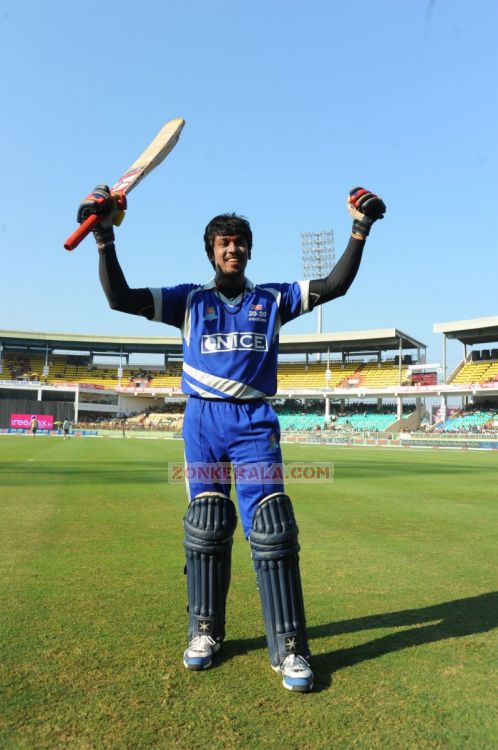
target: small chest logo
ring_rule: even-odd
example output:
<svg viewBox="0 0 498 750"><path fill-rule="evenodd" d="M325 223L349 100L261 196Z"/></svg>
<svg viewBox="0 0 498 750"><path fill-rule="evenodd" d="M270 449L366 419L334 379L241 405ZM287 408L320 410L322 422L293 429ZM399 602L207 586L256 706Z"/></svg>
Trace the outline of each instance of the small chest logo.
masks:
<svg viewBox="0 0 498 750"><path fill-rule="evenodd" d="M206 309L203 320L206 321L216 320L218 317L215 307L209 306Z"/></svg>
<svg viewBox="0 0 498 750"><path fill-rule="evenodd" d="M267 315L267 311L263 310L263 306L260 302L259 304L251 304L249 309L248 316L249 320L258 321L266 321Z"/></svg>

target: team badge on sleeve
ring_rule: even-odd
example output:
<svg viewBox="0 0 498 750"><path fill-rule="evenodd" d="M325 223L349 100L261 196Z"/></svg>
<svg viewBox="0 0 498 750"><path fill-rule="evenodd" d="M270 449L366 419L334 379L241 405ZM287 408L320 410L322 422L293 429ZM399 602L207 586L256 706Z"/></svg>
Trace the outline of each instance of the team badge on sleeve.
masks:
<svg viewBox="0 0 498 750"><path fill-rule="evenodd" d="M209 321L217 319L218 317L215 307L209 306L206 309L203 320L205 321Z"/></svg>

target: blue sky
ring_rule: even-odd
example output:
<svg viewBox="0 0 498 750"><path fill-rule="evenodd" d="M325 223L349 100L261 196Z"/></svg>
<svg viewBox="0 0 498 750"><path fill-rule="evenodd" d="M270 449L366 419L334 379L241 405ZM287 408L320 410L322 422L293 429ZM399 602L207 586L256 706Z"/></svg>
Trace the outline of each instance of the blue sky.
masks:
<svg viewBox="0 0 498 750"><path fill-rule="evenodd" d="M440 360L441 338L432 333L433 323L496 314L498 263L496 231L498 27L498 4L492 0L383 0L349 3L332 0L211 0L208 4L199 0L113 0L95 5L55 0L45 2L4 0L0 3L1 119L0 124L3 170L0 207L1 268L0 329L141 335L171 335L175 330L110 310L99 286L95 245L89 238L72 254L61 246L74 227L77 204L99 181L112 183L131 164L167 119L182 115L187 122L177 149L130 195L128 215L117 233L118 254L131 286L158 286L209 279L210 271L201 243L205 224L216 213L235 210L251 219L255 241L249 276L254 282L291 281L302 277L300 232L334 228L338 256L346 245L351 224L344 202L349 188L362 184L381 194L388 206L387 218L374 227L358 277L347 296L324 307L323 330L340 331L395 326L428 344L430 360ZM316 331L316 312L287 326L283 333ZM461 353L455 346L450 353L450 365Z"/></svg>

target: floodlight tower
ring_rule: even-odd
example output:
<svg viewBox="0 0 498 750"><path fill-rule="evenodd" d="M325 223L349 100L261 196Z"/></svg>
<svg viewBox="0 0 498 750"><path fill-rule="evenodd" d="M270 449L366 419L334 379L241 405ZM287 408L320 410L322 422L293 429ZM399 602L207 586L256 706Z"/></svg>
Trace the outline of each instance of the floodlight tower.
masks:
<svg viewBox="0 0 498 750"><path fill-rule="evenodd" d="M305 279L319 279L328 276L330 272L335 265L335 257L334 234L333 229L314 232L305 232L301 233L301 240L303 271ZM317 332L322 333L322 306L318 305L318 313Z"/></svg>

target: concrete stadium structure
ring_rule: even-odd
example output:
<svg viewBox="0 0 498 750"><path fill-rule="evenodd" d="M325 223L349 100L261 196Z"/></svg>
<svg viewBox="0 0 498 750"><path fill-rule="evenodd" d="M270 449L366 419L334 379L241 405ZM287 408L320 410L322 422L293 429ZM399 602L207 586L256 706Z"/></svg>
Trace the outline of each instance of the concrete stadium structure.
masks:
<svg viewBox="0 0 498 750"><path fill-rule="evenodd" d="M332 402L376 400L380 408L385 400L395 401L399 427L417 428L426 398L439 398L444 409L448 397L459 396L465 402L498 397L498 380L454 383L455 378L467 365L471 372L477 346L494 343L498 348L498 316L435 325L433 330L443 335L443 364L426 362L426 345L414 337L394 328L316 334L284 335L280 338L279 388L275 398L322 399L326 418ZM182 350L181 337L131 337L0 330L0 403L4 422L9 409L6 402L21 399L37 403L42 409L53 407L55 403L67 404L60 412L77 422L82 412L104 415L132 413L168 400L185 398L179 388ZM83 356L89 370L115 371L113 380L102 379L98 387L84 381L50 377L56 358ZM130 364L130 359L144 355L160 357L159 364L145 366L153 376L150 382L127 379L123 376L141 364ZM446 351L448 339L456 339L464 346L463 357L455 371L446 379ZM37 369L14 377L9 365L17 357L21 363L36 362ZM402 418L403 402L414 403L414 417L408 425ZM317 378L289 378L292 361L299 372L318 372ZM487 350L486 361L494 374L495 353L498 373L498 349ZM158 385L160 373L174 370L170 386ZM430 373L435 382L424 385L415 373ZM387 378L374 378L376 368L389 375L387 386L381 383ZM95 365L97 358L106 358L114 364Z"/></svg>

